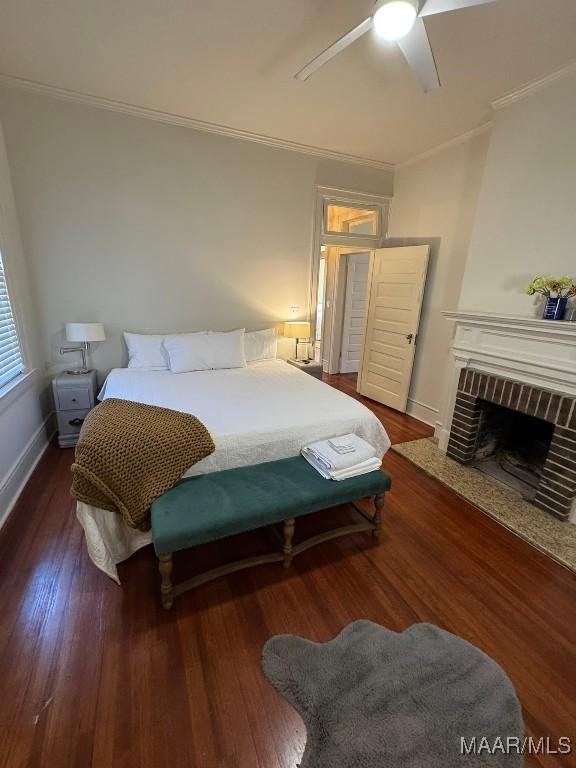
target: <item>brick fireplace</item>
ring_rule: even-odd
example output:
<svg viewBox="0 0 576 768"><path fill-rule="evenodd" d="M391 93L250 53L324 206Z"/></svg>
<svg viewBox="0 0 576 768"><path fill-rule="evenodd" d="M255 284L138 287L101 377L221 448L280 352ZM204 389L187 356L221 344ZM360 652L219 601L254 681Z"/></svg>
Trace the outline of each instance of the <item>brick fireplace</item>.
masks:
<svg viewBox="0 0 576 768"><path fill-rule="evenodd" d="M524 442L532 432L541 441L548 436L537 484L532 501L538 507L565 521L569 518L576 500L576 397L562 394L537 386L502 376L483 372L472 367L464 367L459 375L447 451L448 456L463 464L471 464L482 451L490 451L499 438L504 416L508 413L522 414L534 421L526 428Z"/></svg>
<svg viewBox="0 0 576 768"><path fill-rule="evenodd" d="M454 368L447 375L444 398L435 432L440 449L459 461L489 474L519 490L523 497L560 519L576 524L576 322L549 321L536 317L459 310L442 313L454 326L452 349ZM529 493L509 478L524 468L528 467ZM532 443L532 449L524 452L524 444ZM513 470L504 476L503 470Z"/></svg>

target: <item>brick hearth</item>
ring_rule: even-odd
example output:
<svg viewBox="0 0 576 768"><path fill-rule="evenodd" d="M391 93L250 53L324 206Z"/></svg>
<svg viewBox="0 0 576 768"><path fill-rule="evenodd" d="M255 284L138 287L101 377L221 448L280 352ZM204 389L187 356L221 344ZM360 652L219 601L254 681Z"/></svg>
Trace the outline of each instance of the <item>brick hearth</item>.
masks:
<svg viewBox="0 0 576 768"><path fill-rule="evenodd" d="M453 459L463 464L469 463L474 459L481 425L482 401L491 403L541 419L554 425L554 432L540 483L533 504L563 520L570 516L576 493L576 398L562 395L543 389L494 375L486 374L471 368L464 368L460 374L447 453Z"/></svg>

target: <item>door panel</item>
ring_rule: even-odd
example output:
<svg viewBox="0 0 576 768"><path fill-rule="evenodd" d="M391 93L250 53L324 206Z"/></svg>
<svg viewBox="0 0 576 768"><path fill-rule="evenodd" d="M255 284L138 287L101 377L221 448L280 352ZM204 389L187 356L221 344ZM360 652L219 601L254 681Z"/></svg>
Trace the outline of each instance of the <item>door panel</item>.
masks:
<svg viewBox="0 0 576 768"><path fill-rule="evenodd" d="M365 336L358 386L358 391L362 394L403 412L406 408L414 358L416 340L429 256L429 246L413 246L409 247L380 249L371 253L368 287L368 306Z"/></svg>
<svg viewBox="0 0 576 768"><path fill-rule="evenodd" d="M362 354L364 332L370 252L351 253L347 257L346 288L340 366L340 372L358 372Z"/></svg>

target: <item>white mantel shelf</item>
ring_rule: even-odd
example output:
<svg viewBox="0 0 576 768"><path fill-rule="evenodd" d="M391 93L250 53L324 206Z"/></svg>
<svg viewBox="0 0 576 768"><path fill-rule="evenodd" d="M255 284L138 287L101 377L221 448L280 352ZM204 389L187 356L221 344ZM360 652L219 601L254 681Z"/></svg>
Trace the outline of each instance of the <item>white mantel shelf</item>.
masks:
<svg viewBox="0 0 576 768"><path fill-rule="evenodd" d="M441 313L448 319L464 325L497 329L501 331L508 330L514 332L529 333L538 335L543 334L548 338L554 337L571 341L576 344L576 322L570 321L558 321L544 320L540 318L502 314L497 314L472 311L445 311Z"/></svg>
<svg viewBox="0 0 576 768"><path fill-rule="evenodd" d="M576 323L499 314L460 311L444 312L444 317L455 322L455 329L452 349L457 367L469 366L494 374L565 394L576 395Z"/></svg>

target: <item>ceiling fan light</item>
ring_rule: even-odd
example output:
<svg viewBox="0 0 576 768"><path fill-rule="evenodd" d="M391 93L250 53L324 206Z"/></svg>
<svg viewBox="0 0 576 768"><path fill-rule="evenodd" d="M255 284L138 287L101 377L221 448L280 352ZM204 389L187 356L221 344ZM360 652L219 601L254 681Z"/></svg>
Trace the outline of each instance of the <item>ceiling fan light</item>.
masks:
<svg viewBox="0 0 576 768"><path fill-rule="evenodd" d="M380 6L376 11L373 18L374 29L377 35L383 39L393 41L400 39L410 32L415 22L417 14L417 9L414 3L409 0L390 0Z"/></svg>

